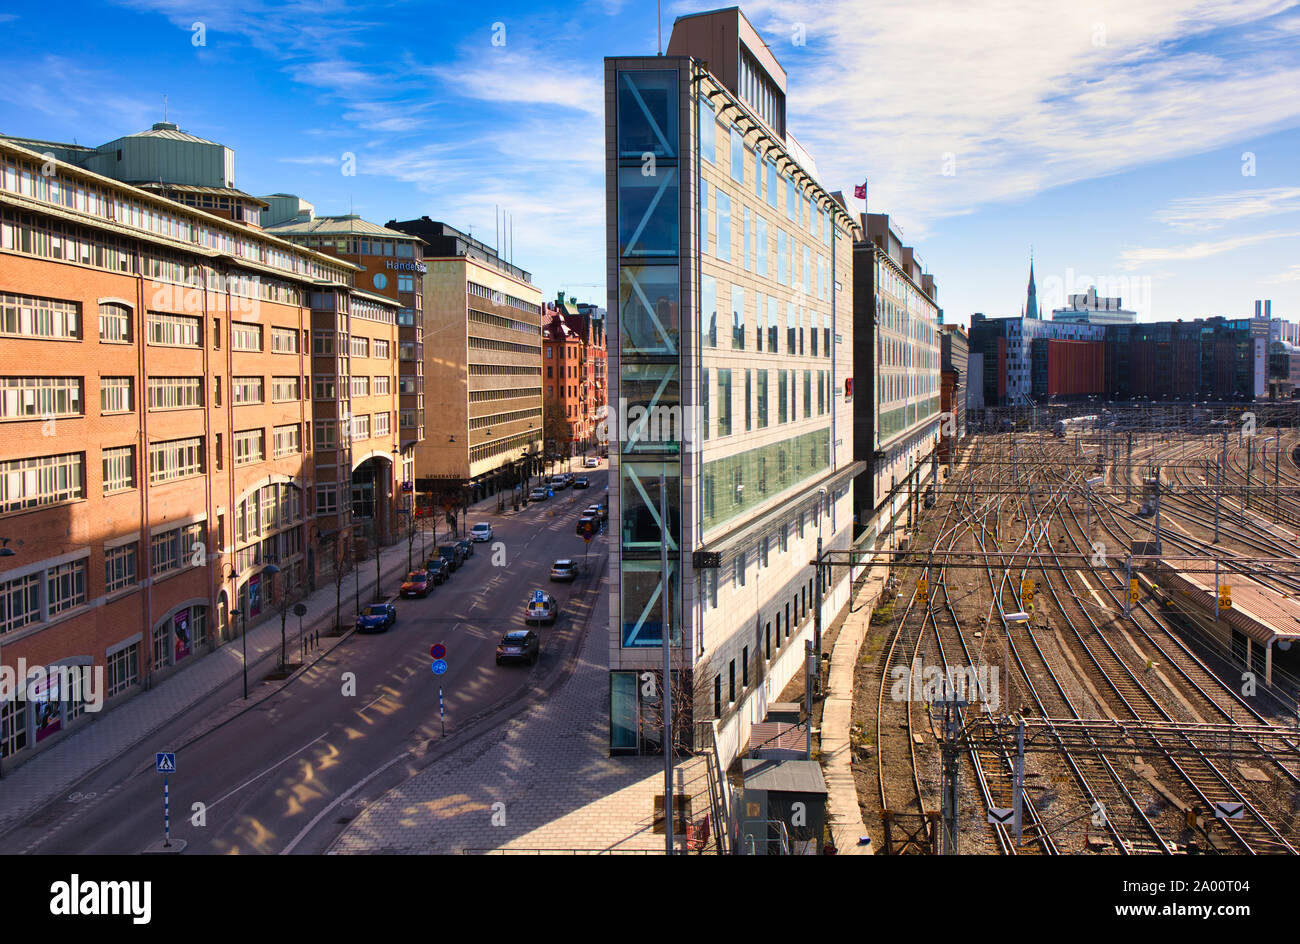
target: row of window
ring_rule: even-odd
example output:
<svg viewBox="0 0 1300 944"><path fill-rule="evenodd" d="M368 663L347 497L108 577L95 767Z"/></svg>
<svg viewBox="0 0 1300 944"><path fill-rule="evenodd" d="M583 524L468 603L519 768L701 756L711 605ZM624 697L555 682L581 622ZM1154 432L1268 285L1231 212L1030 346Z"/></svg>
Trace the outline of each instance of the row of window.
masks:
<svg viewBox="0 0 1300 944"><path fill-rule="evenodd" d="M540 419L542 412L540 408L493 414L471 418L469 429L488 428L492 426L525 419L534 418Z"/></svg>
<svg viewBox="0 0 1300 944"><path fill-rule="evenodd" d="M499 327L524 333L534 336L539 336L541 329L540 324L520 321L493 314L483 312L470 308L468 312L468 321Z"/></svg>
<svg viewBox="0 0 1300 944"><path fill-rule="evenodd" d="M726 191L716 187L712 190L714 207L710 208L710 186L707 181L700 180L699 245L702 253L711 254L721 261L734 262L734 241L738 236L742 242L742 252L739 260L745 271L769 278L769 258L775 258L775 282L801 293L814 294L821 300L829 300L831 292L831 267L828 259L820 253L815 255L808 244L800 245L794 234L775 226L770 237L767 220L746 206L743 210L743 225L738 232L733 224L732 198Z"/></svg>
<svg viewBox="0 0 1300 944"><path fill-rule="evenodd" d="M43 622L86 602L86 578L88 557L57 565L20 577L0 581L0 634L13 631L34 623Z"/></svg>
<svg viewBox="0 0 1300 944"><path fill-rule="evenodd" d="M755 332L752 343L755 350L801 356L830 357L832 352L832 319L828 312L818 313L788 301L785 306L785 344L782 352L780 321L780 303L776 297L755 292L754 307ZM701 275L700 327L701 343L703 347L719 347L719 305L717 281L712 276ZM732 284L730 291L731 350L744 350L749 346L747 293L743 286ZM727 299L723 299L721 313L725 321Z"/></svg>
<svg viewBox="0 0 1300 944"><path fill-rule="evenodd" d="M518 298L501 291L491 289L470 281L467 286L469 294L486 299L494 304L516 308L534 315L541 315L541 304L536 301L530 301Z"/></svg>
<svg viewBox="0 0 1300 944"><path fill-rule="evenodd" d="M468 399L470 403L505 399L528 398L541 397L541 387L512 387L470 391Z"/></svg>
<svg viewBox="0 0 1300 944"><path fill-rule="evenodd" d="M701 436L707 441L714 432L719 437L731 435L733 431L732 414L733 389L731 369L702 369L701 374ZM769 370L746 370L744 374L744 431L768 428L770 415ZM816 416L825 415L831 408L830 371L803 370L803 419L812 418L815 386ZM777 423L793 422L799 419L798 370L777 370ZM717 374L717 399L712 396L710 373ZM716 431L710 410L716 406Z"/></svg>

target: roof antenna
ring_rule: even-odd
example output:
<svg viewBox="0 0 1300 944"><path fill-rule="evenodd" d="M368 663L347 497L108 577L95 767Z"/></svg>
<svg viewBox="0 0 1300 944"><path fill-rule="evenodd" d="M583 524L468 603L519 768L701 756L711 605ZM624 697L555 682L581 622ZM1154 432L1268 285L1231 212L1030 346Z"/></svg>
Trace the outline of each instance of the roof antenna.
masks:
<svg viewBox="0 0 1300 944"><path fill-rule="evenodd" d="M168 119L167 99L167 95L164 93L164 123L166 123Z"/></svg>

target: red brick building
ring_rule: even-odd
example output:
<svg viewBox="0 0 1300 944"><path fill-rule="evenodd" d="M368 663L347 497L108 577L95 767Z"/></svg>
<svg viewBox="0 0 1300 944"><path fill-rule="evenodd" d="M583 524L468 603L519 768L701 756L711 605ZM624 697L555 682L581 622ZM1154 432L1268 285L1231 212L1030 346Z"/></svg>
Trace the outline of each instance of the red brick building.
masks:
<svg viewBox="0 0 1300 944"><path fill-rule="evenodd" d="M338 343L313 329L313 309L330 302L342 312L333 329L342 336L383 342L384 359L366 362L367 371L396 381L397 303L353 288L356 266L262 233L255 223L181 204L59 158L40 143L0 139L0 537L14 554L0 557L0 664L104 666L108 703L220 646L242 629L232 616L241 603L251 623L272 616L284 592L314 579L319 562L314 512L319 511L313 450L312 350ZM21 759L84 718L86 706L63 690L0 691L0 753Z"/></svg>
<svg viewBox="0 0 1300 944"><path fill-rule="evenodd" d="M573 297L566 301L562 291L556 301L546 303L543 313L543 374L546 449L555 448L563 454L590 451L600 447L601 424L608 412L607 360L604 311L589 305L579 305Z"/></svg>

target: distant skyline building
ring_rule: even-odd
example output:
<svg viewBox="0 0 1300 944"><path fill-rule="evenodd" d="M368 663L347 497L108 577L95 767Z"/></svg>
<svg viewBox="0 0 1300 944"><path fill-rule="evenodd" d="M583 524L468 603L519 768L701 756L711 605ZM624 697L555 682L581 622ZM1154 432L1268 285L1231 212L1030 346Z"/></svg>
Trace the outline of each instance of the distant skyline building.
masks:
<svg viewBox="0 0 1300 944"><path fill-rule="evenodd" d="M1134 324L1137 319L1137 312L1123 309L1122 298L1098 296L1096 286L1090 286L1086 293L1070 295L1068 306L1052 310L1052 322L1091 324Z"/></svg>

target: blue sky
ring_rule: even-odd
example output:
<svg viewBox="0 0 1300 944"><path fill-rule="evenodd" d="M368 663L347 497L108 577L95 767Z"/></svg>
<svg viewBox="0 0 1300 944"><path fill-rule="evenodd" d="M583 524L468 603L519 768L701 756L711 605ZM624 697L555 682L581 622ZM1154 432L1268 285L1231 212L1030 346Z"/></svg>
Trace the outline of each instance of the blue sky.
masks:
<svg viewBox="0 0 1300 944"><path fill-rule="evenodd" d="M1272 298L1274 314L1300 321L1300 7L1280 0L1144 0L1133 4L902 0L760 0L742 7L790 74L789 128L815 156L824 186L845 191L867 176L872 212L890 212L935 278L948 321L966 322L973 310L996 316L1020 312L1032 244L1040 298L1049 306L1094 282L1138 307L1144 319L1249 314L1256 298ZM60 6L57 30L40 12L0 13L0 37L9 66L0 94L0 132L95 145L160 121L165 93L171 121L236 150L236 185L252 193L298 192L324 213L356 212L377 222L427 214L494 241L494 204L514 213L514 256L549 298L559 289L604 304L602 57L655 51L653 0L471 4L127 0L117 4ZM664 43L675 15L716 7L714 3L663 3ZM342 174L344 154L356 155L356 175Z"/></svg>

